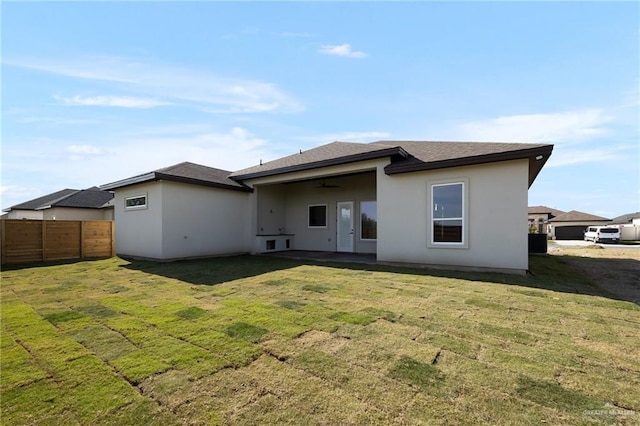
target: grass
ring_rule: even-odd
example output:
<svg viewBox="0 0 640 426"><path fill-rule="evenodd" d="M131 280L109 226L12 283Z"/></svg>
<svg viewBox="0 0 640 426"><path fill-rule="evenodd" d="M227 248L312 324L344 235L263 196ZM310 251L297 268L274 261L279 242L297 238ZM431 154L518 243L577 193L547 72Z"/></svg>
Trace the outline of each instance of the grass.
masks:
<svg viewBox="0 0 640 426"><path fill-rule="evenodd" d="M420 270L358 265L314 264L282 259L243 256L231 258L159 263L113 259L86 262L36 265L2 271L0 365L0 406L3 424L393 424L640 424L640 306L614 298L559 256L536 256L531 259L532 274L526 277Z"/></svg>

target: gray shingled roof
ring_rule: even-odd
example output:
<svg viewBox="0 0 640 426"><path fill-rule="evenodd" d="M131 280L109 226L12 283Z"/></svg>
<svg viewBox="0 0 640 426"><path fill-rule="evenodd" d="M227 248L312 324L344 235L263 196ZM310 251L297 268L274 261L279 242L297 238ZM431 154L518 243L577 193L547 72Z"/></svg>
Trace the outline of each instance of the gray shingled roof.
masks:
<svg viewBox="0 0 640 426"><path fill-rule="evenodd" d="M385 174L393 174L485 163L517 159L530 159L529 183L532 183L551 153L554 145L544 144L463 142L399 141L379 141L367 144L335 142L306 151L232 173L231 178L241 180L292 172L376 158L391 157L391 163L385 167ZM542 161L536 161L537 156Z"/></svg>
<svg viewBox="0 0 640 426"><path fill-rule="evenodd" d="M3 211L20 210L40 210L53 207L95 208L102 208L106 203L112 199L114 195L112 193L91 188L86 190L66 189L59 191L16 205L15 205Z"/></svg>
<svg viewBox="0 0 640 426"><path fill-rule="evenodd" d="M268 162L231 173L231 178L239 180L266 176L335 165L370 159L388 157L394 155L407 156L402 150L397 147L369 144L342 142L333 142L328 144Z"/></svg>
<svg viewBox="0 0 640 426"><path fill-rule="evenodd" d="M579 222L598 221L596 222L605 221L609 221L610 219L574 210L572 210L549 220L548 222Z"/></svg>
<svg viewBox="0 0 640 426"><path fill-rule="evenodd" d="M553 146L544 144L504 143L464 142L400 141L381 141L372 143L372 145L399 146L409 153L410 157L391 164L384 169L389 174L437 168L448 163L456 166L460 163L471 164L471 159L477 159L473 163L478 164L493 161L493 157L503 154L512 154L516 157L526 158L525 151L534 150Z"/></svg>
<svg viewBox="0 0 640 426"><path fill-rule="evenodd" d="M227 189L245 191L251 191L251 189L229 178L231 172L197 164L188 162L185 162L163 168L147 173L100 186L104 190L111 190L149 181L166 180Z"/></svg>
<svg viewBox="0 0 640 426"><path fill-rule="evenodd" d="M113 199L114 195L113 193L96 189L88 189L79 191L67 197L56 202L52 203L52 207L64 207L87 208L102 208L106 204Z"/></svg>
<svg viewBox="0 0 640 426"><path fill-rule="evenodd" d="M13 206L3 211L18 210L36 210L39 206L50 204L54 202L70 195L78 191L74 189L64 189L59 191L36 198Z"/></svg>

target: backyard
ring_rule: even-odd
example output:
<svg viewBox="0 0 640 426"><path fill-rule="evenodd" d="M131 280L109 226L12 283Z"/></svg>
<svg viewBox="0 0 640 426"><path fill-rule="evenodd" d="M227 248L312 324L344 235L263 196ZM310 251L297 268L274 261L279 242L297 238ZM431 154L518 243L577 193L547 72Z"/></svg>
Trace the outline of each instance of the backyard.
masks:
<svg viewBox="0 0 640 426"><path fill-rule="evenodd" d="M2 271L1 412L1 424L137 424L141 425L212 424L640 424L640 307L633 289L637 284L640 250L611 251L585 248L573 251L552 250L552 255L531 257L531 274L525 277L482 273L463 273L354 264L323 263L258 256L248 256L162 263L115 258L71 263L25 265Z"/></svg>

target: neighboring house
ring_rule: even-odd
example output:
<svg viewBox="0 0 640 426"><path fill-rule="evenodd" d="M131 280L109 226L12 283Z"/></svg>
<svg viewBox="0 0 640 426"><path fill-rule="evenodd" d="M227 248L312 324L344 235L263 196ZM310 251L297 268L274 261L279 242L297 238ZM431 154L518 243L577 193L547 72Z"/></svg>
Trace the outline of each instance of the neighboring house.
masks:
<svg viewBox="0 0 640 426"><path fill-rule="evenodd" d="M640 212L636 212L617 217L613 219L609 224L618 226L620 230L621 240L632 241L640 241Z"/></svg>
<svg viewBox="0 0 640 426"><path fill-rule="evenodd" d="M610 221L610 219L574 210L567 212L559 215L547 221L548 227L548 234L550 238L557 240L582 240L584 237L584 232L587 226L596 226L607 225Z"/></svg>
<svg viewBox="0 0 640 426"><path fill-rule="evenodd" d="M546 224L548 220L565 213L564 211L559 210L555 209L545 206L529 206L528 209L528 228L530 233L546 233Z"/></svg>
<svg viewBox="0 0 640 426"><path fill-rule="evenodd" d="M113 220L113 202L114 194L94 187L85 190L65 189L19 204L3 210L6 214L6 219L66 220Z"/></svg>
<svg viewBox="0 0 640 426"><path fill-rule="evenodd" d="M522 224L527 212L527 191L551 154L553 146L545 144L382 141L368 144L336 142L232 173L191 163L184 163L101 186L106 190L115 191L116 248L119 254L159 259L169 259L245 252L258 253L288 249L336 252L375 253L379 262L414 264L522 273L528 269L528 240ZM499 228L494 227L496 212L501 212Z"/></svg>

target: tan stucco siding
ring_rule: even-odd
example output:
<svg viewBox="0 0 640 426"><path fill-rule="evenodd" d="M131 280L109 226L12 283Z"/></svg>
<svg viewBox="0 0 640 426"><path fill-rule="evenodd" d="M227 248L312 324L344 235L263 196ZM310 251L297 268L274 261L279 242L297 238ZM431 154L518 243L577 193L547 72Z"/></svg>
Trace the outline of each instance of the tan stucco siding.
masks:
<svg viewBox="0 0 640 426"><path fill-rule="evenodd" d="M375 253L377 242L373 240L364 240L360 238L360 202L365 201L376 201L376 180L375 171L389 163L388 159L377 159L286 174L249 180L245 182L256 190L251 196L252 210L254 217L250 219L254 235L286 233L293 234L293 248L299 250L333 251L337 249L336 213L337 203L343 201L354 201L354 251L362 253ZM309 205L327 205L327 228L308 228L308 213ZM323 180L328 184L339 186L334 188L317 188ZM264 252L264 247L254 245L253 252Z"/></svg>
<svg viewBox="0 0 640 426"><path fill-rule="evenodd" d="M368 241L360 239L360 201L376 201L375 178L374 172L369 174L341 177L335 177L325 181L331 185L336 185L336 187L318 188L320 181L315 180L286 185L286 232L295 234L295 249L302 250L336 251L337 247L336 243L337 233L336 225L337 207L338 202L353 201L354 231L354 251L361 253L376 253L376 241ZM323 228L309 228L308 213L310 205L327 205L327 226Z"/></svg>
<svg viewBox="0 0 640 426"><path fill-rule="evenodd" d="M43 211L23 210L13 210L7 213L7 219L21 219L42 220L43 218Z"/></svg>
<svg viewBox="0 0 640 426"><path fill-rule="evenodd" d="M239 253L249 252L251 247L249 219L250 215L249 193L166 181L159 182L162 189L162 229L163 227L162 240L163 249L162 258L167 259Z"/></svg>
<svg viewBox="0 0 640 426"><path fill-rule="evenodd" d="M42 211L44 219L49 220L113 220L113 209L91 209L59 207L55 207Z"/></svg>
<svg viewBox="0 0 640 426"><path fill-rule="evenodd" d="M286 229L285 200L285 196L288 191L287 188L289 185L276 184L274 185L263 185L255 187L255 195L257 198L257 234L278 234L283 233Z"/></svg>
<svg viewBox="0 0 640 426"><path fill-rule="evenodd" d="M515 160L505 162L386 176L381 168L378 173L377 191L378 205L378 260L382 261L511 270L522 272L528 268L527 232L525 226L527 215L528 160ZM430 183L448 181L467 181L468 216L467 221L468 241L464 248L442 248L430 246L431 224L429 218L430 208L428 198Z"/></svg>
<svg viewBox="0 0 640 426"><path fill-rule="evenodd" d="M159 259L163 258L162 243L162 195L161 187L156 181L122 188L115 191L115 205L114 209L116 236L116 254ZM147 208L130 210L125 209L125 198L138 196L147 195Z"/></svg>

